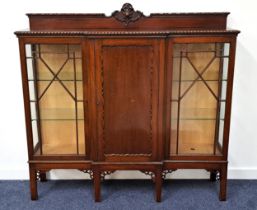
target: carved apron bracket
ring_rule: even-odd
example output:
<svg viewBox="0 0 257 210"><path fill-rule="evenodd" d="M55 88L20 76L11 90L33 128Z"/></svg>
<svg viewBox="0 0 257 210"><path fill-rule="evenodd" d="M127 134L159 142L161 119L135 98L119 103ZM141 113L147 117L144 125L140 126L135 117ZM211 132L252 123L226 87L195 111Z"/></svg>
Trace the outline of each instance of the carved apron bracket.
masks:
<svg viewBox="0 0 257 210"><path fill-rule="evenodd" d="M101 179L102 181L105 180L105 176L108 175L109 175L115 172L115 170L111 171L103 171L101 174Z"/></svg>
<svg viewBox="0 0 257 210"><path fill-rule="evenodd" d="M36 173L36 179L37 181L46 182L47 181L46 176L46 172L48 171L42 170L37 170Z"/></svg>
<svg viewBox="0 0 257 210"><path fill-rule="evenodd" d="M165 179L167 174L171 173L175 170L164 170L162 173L162 179Z"/></svg>
<svg viewBox="0 0 257 210"><path fill-rule="evenodd" d="M36 180L39 181L40 181L40 171L38 169L36 172Z"/></svg>
<svg viewBox="0 0 257 210"><path fill-rule="evenodd" d="M215 181L219 181L220 179L220 171L216 170L214 171L210 171L210 181L215 182Z"/></svg>
<svg viewBox="0 0 257 210"><path fill-rule="evenodd" d="M154 183L155 181L155 176L154 172L150 171L144 171L142 170L140 171L146 175L150 176L153 181Z"/></svg>
<svg viewBox="0 0 257 210"><path fill-rule="evenodd" d="M93 171L91 170L80 170L84 173L85 173L89 174L91 180L92 178L93 180Z"/></svg>

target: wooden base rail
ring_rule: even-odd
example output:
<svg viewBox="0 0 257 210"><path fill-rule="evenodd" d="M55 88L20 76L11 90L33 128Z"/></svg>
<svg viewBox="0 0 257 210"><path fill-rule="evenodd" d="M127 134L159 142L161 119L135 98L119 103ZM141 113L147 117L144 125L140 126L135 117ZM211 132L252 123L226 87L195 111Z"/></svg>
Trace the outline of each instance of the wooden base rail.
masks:
<svg viewBox="0 0 257 210"><path fill-rule="evenodd" d="M205 169L210 172L210 181L220 181L220 200L225 202L226 198L227 169L227 162L201 162L195 163L193 167L191 162L186 162L186 161L178 163L168 162L145 163L103 163L105 164L90 162L82 162L84 161L70 163L68 164L61 161L57 161L54 163L50 164L38 161L30 161L30 178L31 200L38 200L37 180L43 182L47 181L46 177L46 173L53 169L78 169L84 173L88 173L90 177L93 181L94 187L94 196L96 202L100 202L101 198L101 183L106 175L113 173L118 170L137 170L141 171L152 179L155 185L155 198L157 202L161 202L162 183L168 173L172 173L174 171L178 169L185 169L201 168Z"/></svg>

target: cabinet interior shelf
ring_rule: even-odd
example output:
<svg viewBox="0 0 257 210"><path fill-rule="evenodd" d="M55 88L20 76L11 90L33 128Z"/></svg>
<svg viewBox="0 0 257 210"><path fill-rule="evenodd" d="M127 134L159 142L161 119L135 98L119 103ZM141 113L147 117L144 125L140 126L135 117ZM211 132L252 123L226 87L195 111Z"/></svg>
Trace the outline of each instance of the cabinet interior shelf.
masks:
<svg viewBox="0 0 257 210"><path fill-rule="evenodd" d="M174 82L195 82L193 81L197 82L201 82L204 80L200 79L196 79L198 80L192 79L189 79L185 80L171 80ZM216 80L212 79L214 80L211 79L207 80L209 79L205 79L204 81L209 82L225 82L228 80L226 79L220 80Z"/></svg>
<svg viewBox="0 0 257 210"><path fill-rule="evenodd" d="M40 111L40 120L76 120L83 120L84 118L84 113L83 108L78 108L77 111L77 118L76 116L76 112L74 108L66 109L49 108L45 109L46 108L41 108ZM37 120L34 113L32 115L32 120Z"/></svg>
<svg viewBox="0 0 257 210"><path fill-rule="evenodd" d="M75 119L76 118L66 119L68 118L64 119L61 118L57 119L58 118L53 119L55 118L51 119L42 118L40 119L38 120L40 121L75 121L76 120L81 121L85 119L79 119L81 118ZM39 119L31 119L31 121L39 121L37 120Z"/></svg>
<svg viewBox="0 0 257 210"><path fill-rule="evenodd" d="M51 80L53 79L36 79L38 80L30 79L27 81L32 82L42 82L40 81L44 82L59 81L60 80L60 81L64 81L65 83L65 81L70 82L81 82L84 80L80 79L75 79L77 80L73 79L61 79L59 77L59 80L57 79Z"/></svg>
<svg viewBox="0 0 257 210"><path fill-rule="evenodd" d="M197 120L207 120L214 121L218 119L215 118L179 118L180 121L188 120L192 121ZM172 118L172 121L177 121L177 118ZM225 120L223 118L219 118L219 120Z"/></svg>
<svg viewBox="0 0 257 210"><path fill-rule="evenodd" d="M78 100L78 99L73 102L84 102L84 100ZM38 101L36 100L30 100L31 103L36 103Z"/></svg>

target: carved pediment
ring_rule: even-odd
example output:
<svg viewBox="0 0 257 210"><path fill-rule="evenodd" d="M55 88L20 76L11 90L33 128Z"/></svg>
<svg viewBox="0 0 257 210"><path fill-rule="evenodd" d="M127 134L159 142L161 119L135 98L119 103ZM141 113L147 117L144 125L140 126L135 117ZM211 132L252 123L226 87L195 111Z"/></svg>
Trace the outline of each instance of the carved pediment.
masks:
<svg viewBox="0 0 257 210"><path fill-rule="evenodd" d="M124 23L127 26L130 22L134 22L138 20L145 15L143 13L139 11L135 11L133 7L130 3L126 3L122 6L121 11L114 11L112 14L113 17L119 21Z"/></svg>

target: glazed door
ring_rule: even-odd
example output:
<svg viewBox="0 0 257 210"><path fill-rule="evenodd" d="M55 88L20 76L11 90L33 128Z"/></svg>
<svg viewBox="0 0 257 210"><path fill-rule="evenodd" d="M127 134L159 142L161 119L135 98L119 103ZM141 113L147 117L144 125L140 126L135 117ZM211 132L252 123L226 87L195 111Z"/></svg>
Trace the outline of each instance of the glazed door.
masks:
<svg viewBox="0 0 257 210"><path fill-rule="evenodd" d="M158 115L158 87L159 83L158 79L159 63L159 41L151 39L106 39L104 40L97 40L95 44L96 72L96 76L97 94L96 98L97 110L97 116L98 157L100 160L113 161L146 161L155 159L157 155L157 133L158 125L157 121Z"/></svg>
<svg viewBox="0 0 257 210"><path fill-rule="evenodd" d="M167 134L168 144L167 146L169 157L177 159L182 158L204 158L204 156L215 156L215 158L220 158L227 153L229 127L231 98L233 71L234 49L234 40L227 38L212 37L210 38L207 37L203 38L174 38L169 47L169 54L170 60L169 64L167 82L168 86L167 93L168 91Z"/></svg>
<svg viewBox="0 0 257 210"><path fill-rule="evenodd" d="M86 71L83 71L82 58L82 48L79 40L74 43L64 42L66 43L52 43L54 39L50 43L44 43L48 40L42 40L43 43L29 43L25 44L25 48L27 73L27 78L24 79L28 82L29 94L29 99L32 137L33 151L34 158L40 159L45 157L50 158L58 158L62 156L68 156L65 158L78 158L85 159L88 150L86 142L86 135L87 121L85 117L87 113L86 105L84 108L85 95L83 90L86 89L86 83L83 78L86 77Z"/></svg>

